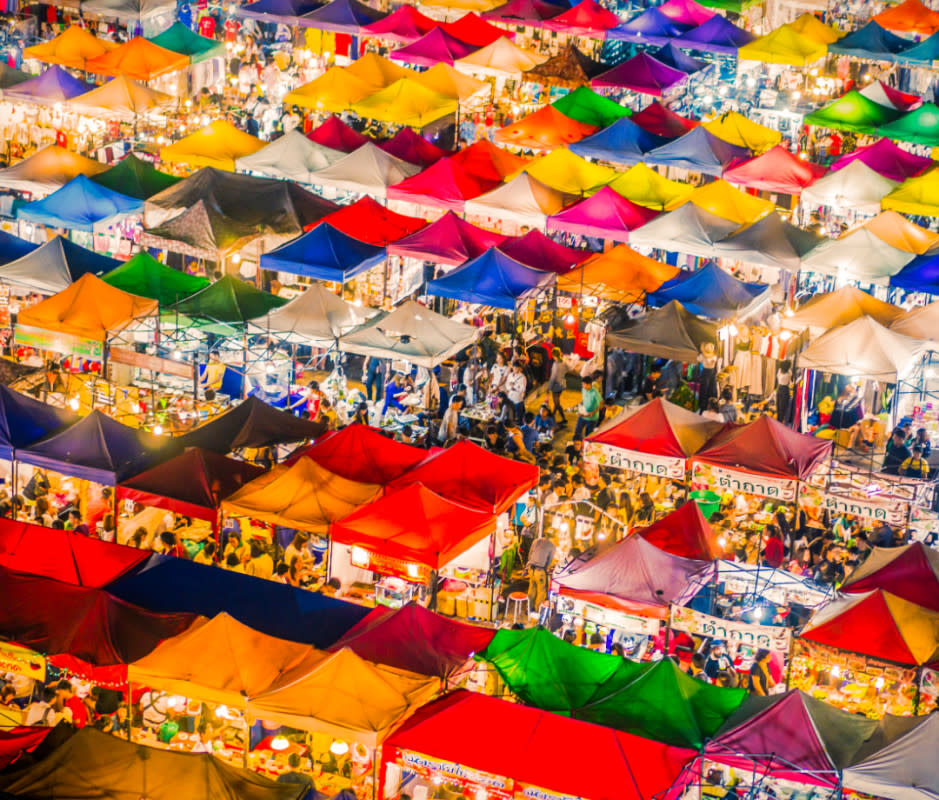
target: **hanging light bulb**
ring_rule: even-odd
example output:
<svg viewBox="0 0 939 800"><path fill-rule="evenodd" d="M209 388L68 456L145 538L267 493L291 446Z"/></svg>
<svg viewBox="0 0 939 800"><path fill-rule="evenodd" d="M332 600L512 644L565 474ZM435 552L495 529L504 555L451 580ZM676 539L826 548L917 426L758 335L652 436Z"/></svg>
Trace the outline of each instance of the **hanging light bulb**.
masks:
<svg viewBox="0 0 939 800"><path fill-rule="evenodd" d="M286 750L289 746L289 741L285 737L281 736L275 736L271 741L271 749L275 751L281 751Z"/></svg>
<svg viewBox="0 0 939 800"><path fill-rule="evenodd" d="M69 402L69 406L73 411L77 411L80 406L80 401L77 395L75 397L71 398Z"/></svg>
<svg viewBox="0 0 939 800"><path fill-rule="evenodd" d="M158 436L163 434L163 427L159 424L153 427L153 434Z"/></svg>
<svg viewBox="0 0 939 800"><path fill-rule="evenodd" d="M347 754L349 751L349 746L347 742L338 739L333 741L330 747L330 751L333 755L340 756Z"/></svg>

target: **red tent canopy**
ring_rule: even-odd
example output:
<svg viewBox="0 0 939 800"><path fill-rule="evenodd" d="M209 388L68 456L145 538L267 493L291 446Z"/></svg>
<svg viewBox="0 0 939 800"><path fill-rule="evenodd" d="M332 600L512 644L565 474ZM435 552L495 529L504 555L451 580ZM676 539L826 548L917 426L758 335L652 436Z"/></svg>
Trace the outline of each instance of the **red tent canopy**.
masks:
<svg viewBox="0 0 939 800"><path fill-rule="evenodd" d="M329 471L347 479L364 483L385 484L422 462L428 451L398 442L384 435L374 428L360 424L353 424L339 431L328 433L313 444L290 455L286 462L290 466L302 457L308 457Z"/></svg>
<svg viewBox="0 0 939 800"><path fill-rule="evenodd" d="M476 510L452 501L433 492L420 484L412 484L403 487L366 506L362 507L330 527L330 537L334 542L361 547L383 556L417 562L435 570L443 567L478 542L492 533L497 522L494 514Z"/></svg>
<svg viewBox="0 0 939 800"><path fill-rule="evenodd" d="M335 115L331 115L321 124L307 135L309 139L323 146L349 153L357 149L370 140L364 135L354 130Z"/></svg>
<svg viewBox="0 0 939 800"><path fill-rule="evenodd" d="M693 461L751 472L757 474L795 479L807 478L818 465L831 455L832 442L796 432L764 414L752 422L740 425L729 425L716 435L694 456Z"/></svg>
<svg viewBox="0 0 939 800"><path fill-rule="evenodd" d="M452 152L439 147L433 144L408 127L403 127L391 139L378 143L379 148L388 153L409 163L425 168L435 163L442 158L451 156Z"/></svg>
<svg viewBox="0 0 939 800"><path fill-rule="evenodd" d="M763 191L776 192L795 195L826 173L825 168L799 158L783 147L778 145L761 155L725 170L722 177L728 182Z"/></svg>
<svg viewBox="0 0 939 800"><path fill-rule="evenodd" d="M9 730L0 730L0 770L4 769L15 761L25 752L30 752L39 746L52 729L47 727L16 727Z"/></svg>
<svg viewBox="0 0 939 800"><path fill-rule="evenodd" d="M541 26L573 36L582 36L594 38L603 38L606 30L616 27L620 22L618 16L600 5L594 0L582 0L576 5L559 15L543 21Z"/></svg>
<svg viewBox="0 0 939 800"><path fill-rule="evenodd" d="M484 650L495 634L495 630L448 619L415 603L409 603L398 610L378 606L328 649L335 651L348 647L366 660L421 674L448 679L471 659L475 653Z"/></svg>
<svg viewBox="0 0 939 800"><path fill-rule="evenodd" d="M361 31L363 36L372 36L393 41L408 43L416 40L433 29L439 26L439 22L424 15L411 5L402 5L386 17L362 27Z"/></svg>
<svg viewBox="0 0 939 800"><path fill-rule="evenodd" d="M696 502L688 501L677 509L651 525L636 531L635 535L639 536L667 553L689 559L711 561L720 557L721 550L713 530L703 515Z"/></svg>
<svg viewBox="0 0 939 800"><path fill-rule="evenodd" d="M554 241L537 229L533 229L522 235L508 239L498 246L498 250L526 266L539 270L563 274L593 255L592 251L567 247Z"/></svg>
<svg viewBox="0 0 939 800"><path fill-rule="evenodd" d="M657 100L639 112L629 117L635 124L649 133L671 139L678 138L699 125L698 121L683 117L663 106Z"/></svg>
<svg viewBox="0 0 939 800"><path fill-rule="evenodd" d="M495 26L480 18L477 14L471 12L454 21L443 24L441 28L447 33L462 41L480 48L487 46L499 38L504 36L510 39L514 39L515 34Z"/></svg>
<svg viewBox="0 0 939 800"><path fill-rule="evenodd" d="M913 33L927 36L939 31L939 12L934 11L919 0L906 0L898 5L889 7L871 19L876 22L882 27L891 31Z"/></svg>
<svg viewBox="0 0 939 800"><path fill-rule="evenodd" d="M119 500L129 499L145 505L164 509L217 523L219 505L222 500L264 472L263 468L200 448L194 447L169 460L131 478L118 485L117 496Z"/></svg>
<svg viewBox="0 0 939 800"><path fill-rule="evenodd" d="M322 218L317 224L327 223L341 232L358 240L379 246L385 246L418 231L426 225L425 220L392 211L366 194L355 202L344 206Z"/></svg>
<svg viewBox="0 0 939 800"><path fill-rule="evenodd" d="M538 484L539 467L494 454L468 441L461 441L449 448L437 452L389 484L389 491L413 484L420 484L439 495L468 507L497 514L508 509L519 497Z"/></svg>
<svg viewBox="0 0 939 800"><path fill-rule="evenodd" d="M423 707L384 743L382 757L384 762L394 761L398 750L406 750L519 782L515 794L522 794L525 786L537 787L551 794L594 800L649 800L670 788L686 764L695 757L695 751L659 743L619 731L464 690L458 690ZM602 769L592 769L587 765L602 765ZM384 763L379 774L386 775ZM466 735L453 735L456 730Z"/></svg>
<svg viewBox="0 0 939 800"><path fill-rule="evenodd" d="M466 221L451 211L419 231L387 246L389 254L429 261L446 265L458 265L482 255L490 248L498 246L506 240L506 235L485 230Z"/></svg>
<svg viewBox="0 0 939 800"><path fill-rule="evenodd" d="M485 138L458 151L451 157L451 161L473 176L482 180L500 182L508 176L518 172L528 164L531 159L513 154L497 146Z"/></svg>
<svg viewBox="0 0 939 800"><path fill-rule="evenodd" d="M102 587L128 572L149 558L149 552L129 547L122 547L75 533L2 518L0 522L0 566L9 570L50 578L66 583L94 588Z"/></svg>
<svg viewBox="0 0 939 800"><path fill-rule="evenodd" d="M387 198L433 207L462 212L465 202L493 189L499 184L500 180L483 179L471 174L455 163L452 158L442 159L427 169L387 188Z"/></svg>
<svg viewBox="0 0 939 800"><path fill-rule="evenodd" d="M898 548L875 548L864 562L852 571L840 588L844 593L860 593L881 589L908 601L939 612L939 552L918 541Z"/></svg>

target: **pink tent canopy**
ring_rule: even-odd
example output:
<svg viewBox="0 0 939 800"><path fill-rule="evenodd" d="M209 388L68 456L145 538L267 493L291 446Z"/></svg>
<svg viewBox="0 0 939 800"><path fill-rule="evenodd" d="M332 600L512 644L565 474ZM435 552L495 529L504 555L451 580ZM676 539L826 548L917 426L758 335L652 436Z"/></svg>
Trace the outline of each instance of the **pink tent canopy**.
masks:
<svg viewBox="0 0 939 800"><path fill-rule="evenodd" d="M462 212L465 202L492 190L499 185L499 181L488 180L471 174L455 163L451 158L439 160L428 169L387 188L387 198L433 207Z"/></svg>
<svg viewBox="0 0 939 800"><path fill-rule="evenodd" d="M825 168L799 158L783 147L778 145L761 155L733 166L725 170L722 177L728 182L763 191L774 192L796 195L824 174Z"/></svg>
<svg viewBox="0 0 939 800"><path fill-rule="evenodd" d="M438 63L445 63L451 65L457 60L466 56L478 49L477 46L462 41L444 31L440 28L435 28L419 39L408 45L393 51L389 54L390 58L412 64L430 67Z"/></svg>
<svg viewBox="0 0 939 800"><path fill-rule="evenodd" d="M332 115L306 136L312 141L322 146L348 153L355 151L371 139L354 130L341 120L338 116Z"/></svg>
<svg viewBox="0 0 939 800"><path fill-rule="evenodd" d="M594 195L548 218L547 225L548 229L624 242L628 240L629 232L643 225L658 215L658 211L640 206L623 197L608 187L603 187Z"/></svg>
<svg viewBox="0 0 939 800"><path fill-rule="evenodd" d="M508 0L510 1L490 10L482 13L481 17L486 20L502 22L513 25L525 25L531 27L540 27L542 22L557 16L563 12L566 8L541 0Z"/></svg>
<svg viewBox="0 0 939 800"><path fill-rule="evenodd" d="M669 0L657 8L659 12L678 24L696 27L706 22L714 16L715 11L705 7L693 0Z"/></svg>
<svg viewBox="0 0 939 800"><path fill-rule="evenodd" d="M698 121L681 116L662 105L657 101L655 101L641 111L631 116L630 120L647 132L670 139L675 139L685 134L700 124Z"/></svg>
<svg viewBox="0 0 939 800"><path fill-rule="evenodd" d="M569 248L554 241L537 230L531 230L526 234L506 240L498 247L500 251L528 267L562 275L592 255L590 250Z"/></svg>
<svg viewBox="0 0 939 800"><path fill-rule="evenodd" d="M442 158L452 155L450 151L445 150L429 142L409 127L403 127L389 140L378 143L379 148L388 153L409 163L422 167L427 167L435 163Z"/></svg>
<svg viewBox="0 0 939 800"><path fill-rule="evenodd" d="M562 14L541 22L543 27L570 35L604 39L606 31L617 26L620 21L616 15L601 6L594 0L583 0Z"/></svg>
<svg viewBox="0 0 939 800"><path fill-rule="evenodd" d="M458 265L481 255L490 248L499 245L506 239L505 235L485 230L467 222L452 212L448 213L419 231L390 244L388 248L389 254L418 259L446 265Z"/></svg>
<svg viewBox="0 0 939 800"><path fill-rule="evenodd" d="M424 15L411 5L402 5L386 17L362 27L362 36L374 36L385 40L409 43L417 40L430 31L439 26L439 22Z"/></svg>
<svg viewBox="0 0 939 800"><path fill-rule="evenodd" d="M891 140L886 138L881 138L872 144L858 148L835 161L830 167L833 172L839 170L858 160L879 174L891 180L902 182L923 172L936 163L929 157L915 155L903 149Z"/></svg>
<svg viewBox="0 0 939 800"><path fill-rule="evenodd" d="M607 87L628 89L632 91L659 97L672 88L687 80L688 74L662 63L644 51L592 79L590 84L594 87Z"/></svg>

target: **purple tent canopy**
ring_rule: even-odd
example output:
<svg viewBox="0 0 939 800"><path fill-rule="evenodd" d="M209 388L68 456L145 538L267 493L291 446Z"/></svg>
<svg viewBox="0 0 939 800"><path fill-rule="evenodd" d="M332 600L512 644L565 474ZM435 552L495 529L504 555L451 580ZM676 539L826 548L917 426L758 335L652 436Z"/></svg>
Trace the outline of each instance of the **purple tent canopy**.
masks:
<svg viewBox="0 0 939 800"><path fill-rule="evenodd" d="M435 28L415 42L393 51L389 54L390 58L412 64L426 66L432 66L438 63L445 63L452 66L453 62L470 54L479 48L456 38L439 28Z"/></svg>
<svg viewBox="0 0 939 800"><path fill-rule="evenodd" d="M736 26L721 15L715 15L701 25L681 35L676 42L678 46L719 53L735 53L741 47L751 42L756 38L753 34Z"/></svg>
<svg viewBox="0 0 939 800"><path fill-rule="evenodd" d="M657 60L666 65L679 70L689 75L693 74L703 69L708 66L706 62L693 58L671 42L655 50L651 55Z"/></svg>
<svg viewBox="0 0 939 800"><path fill-rule="evenodd" d="M59 65L52 65L39 75L10 88L4 90L4 98L14 100L27 100L35 103L50 104L67 101L87 92L95 87L91 84L87 84L75 78Z"/></svg>
<svg viewBox="0 0 939 800"><path fill-rule="evenodd" d="M447 212L444 216L416 232L388 245L388 253L404 257L415 258L440 264L457 265L482 254L491 247L499 246L506 238L504 235L488 231L473 225L451 212Z"/></svg>
<svg viewBox="0 0 939 800"><path fill-rule="evenodd" d="M608 187L604 187L591 197L548 218L547 225L548 229L602 238L626 243L630 231L640 227L658 215L658 211L640 206L623 197Z"/></svg>
<svg viewBox="0 0 939 800"><path fill-rule="evenodd" d="M680 36L688 30L688 26L682 25L669 18L656 7L652 7L606 33L609 39L630 41L658 45L664 45L672 39Z"/></svg>
<svg viewBox="0 0 939 800"><path fill-rule="evenodd" d="M256 0L236 9L236 16L264 21L280 22L290 25L296 25L299 17L318 8L321 4L313 0Z"/></svg>
<svg viewBox="0 0 939 800"><path fill-rule="evenodd" d="M891 180L902 182L921 173L937 163L928 157L918 156L905 150L889 139L882 138L872 144L858 148L850 153L841 157L831 165L830 169L835 172L858 160L879 174Z"/></svg>
<svg viewBox="0 0 939 800"><path fill-rule="evenodd" d="M672 88L687 80L687 74L664 64L645 52L642 52L591 80L592 87L609 87L627 89L632 91L659 97Z"/></svg>
<svg viewBox="0 0 939 800"><path fill-rule="evenodd" d="M328 31L344 33L351 35L359 35L362 27L386 17L386 13L366 5L358 0L332 0L328 4L305 14L297 20L300 25Z"/></svg>
<svg viewBox="0 0 939 800"><path fill-rule="evenodd" d="M552 240L539 231L534 229L523 235L506 240L497 249L522 264L537 269L558 274L563 274L592 255L592 251L567 247Z"/></svg>
<svg viewBox="0 0 939 800"><path fill-rule="evenodd" d="M704 174L719 176L732 162L747 160L750 156L749 150L729 143L699 126L682 136L646 153L644 159L647 164L668 166L695 171Z"/></svg>

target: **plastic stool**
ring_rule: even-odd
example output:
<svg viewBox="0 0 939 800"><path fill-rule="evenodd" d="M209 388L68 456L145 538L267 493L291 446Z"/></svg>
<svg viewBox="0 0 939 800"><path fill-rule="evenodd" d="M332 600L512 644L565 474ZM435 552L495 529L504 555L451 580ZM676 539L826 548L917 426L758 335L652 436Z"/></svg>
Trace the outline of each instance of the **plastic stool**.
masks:
<svg viewBox="0 0 939 800"><path fill-rule="evenodd" d="M513 625L519 622L526 624L528 620L529 610L529 599L527 594L522 592L513 592L508 595L504 620Z"/></svg>

